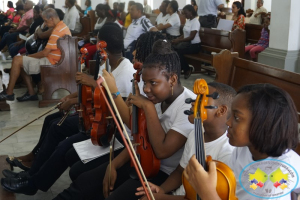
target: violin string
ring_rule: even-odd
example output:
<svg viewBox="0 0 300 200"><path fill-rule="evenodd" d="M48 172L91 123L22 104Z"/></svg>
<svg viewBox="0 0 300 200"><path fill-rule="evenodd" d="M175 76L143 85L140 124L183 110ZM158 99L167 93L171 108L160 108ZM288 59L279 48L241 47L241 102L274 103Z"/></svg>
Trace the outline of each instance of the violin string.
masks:
<svg viewBox="0 0 300 200"><path fill-rule="evenodd" d="M152 192L148 182L142 168L140 163L135 152L133 147L129 136L124 125L118 110L116 106L110 91L106 83L104 78L102 76L103 81L102 84L107 91L107 93L111 101L117 116L120 122L120 124L127 138L129 146L130 146L131 153L132 153L136 161L136 163L138 166L140 172L144 180L144 183L143 182L141 183L142 185L145 183L147 186L148 190L145 190L146 195L148 196L147 193L149 192L150 196L151 194L151 199L155 200L155 199ZM101 91L102 93L102 90ZM149 200L149 197L148 198Z"/></svg>

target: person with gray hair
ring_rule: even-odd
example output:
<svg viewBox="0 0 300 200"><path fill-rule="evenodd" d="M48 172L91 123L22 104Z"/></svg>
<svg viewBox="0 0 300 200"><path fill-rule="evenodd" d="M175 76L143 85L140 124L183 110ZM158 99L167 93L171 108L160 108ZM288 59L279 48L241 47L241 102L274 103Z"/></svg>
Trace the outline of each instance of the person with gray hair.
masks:
<svg viewBox="0 0 300 200"><path fill-rule="evenodd" d="M14 101L15 96L13 92L14 86L20 74L27 85L28 91L22 96L17 98L18 101L39 100L35 92L31 83L31 79L30 75L35 74L40 74L40 65L53 65L59 62L61 56L61 52L57 45L57 40L62 37L66 35L72 35L69 29L63 21L61 21L56 11L51 8L49 8L42 12L42 17L45 23L48 28L53 28L52 33L45 48L41 51L37 53L26 56L16 56L13 58L8 87L6 92L4 91L0 93L0 100L5 100Z"/></svg>
<svg viewBox="0 0 300 200"><path fill-rule="evenodd" d="M263 7L264 1L265 0L257 0L257 7L256 9L251 16L250 19L249 23L254 24L256 24L261 25L262 23L261 14L266 13L267 13L267 12L266 8Z"/></svg>

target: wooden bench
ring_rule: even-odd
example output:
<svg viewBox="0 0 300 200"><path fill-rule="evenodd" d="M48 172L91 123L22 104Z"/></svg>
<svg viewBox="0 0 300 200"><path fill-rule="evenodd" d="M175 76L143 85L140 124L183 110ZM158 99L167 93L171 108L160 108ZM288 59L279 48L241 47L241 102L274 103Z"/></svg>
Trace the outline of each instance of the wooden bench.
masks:
<svg viewBox="0 0 300 200"><path fill-rule="evenodd" d="M214 55L213 58L214 66L216 70L216 77L215 81L223 83L231 86L237 90L242 86L249 84L268 83L272 84L283 89L290 94L296 106L298 113L300 124L300 74L291 72L277 68L251 61L239 58L237 53L233 53L227 50L223 50L218 54ZM291 195L291 199L297 200L297 195L292 192ZM295 151L300 155L300 141Z"/></svg>
<svg viewBox="0 0 300 200"><path fill-rule="evenodd" d="M90 10L89 12L88 10L88 15L90 19L90 23L91 33L93 31L96 23L97 23L98 17L96 17L95 10Z"/></svg>
<svg viewBox="0 0 300 200"><path fill-rule="evenodd" d="M80 33L74 34L73 35L73 36L80 37L85 37L83 36L90 34L88 33L92 31L91 26L91 22L90 17L85 16L85 17L80 18L80 22L82 25L82 29Z"/></svg>
<svg viewBox="0 0 300 200"><path fill-rule="evenodd" d="M57 103L60 99L52 99L52 96L55 91L59 89L64 89L72 93L76 92L77 88L75 80L75 75L78 69L78 39L67 35L62 38L58 38L57 45L60 50L61 50L62 54L60 61L55 65L45 65L41 66L41 81L44 87L44 92L42 96L42 100L39 103L39 107L44 107L49 105L47 104Z"/></svg>
<svg viewBox="0 0 300 200"><path fill-rule="evenodd" d="M239 52L240 57L244 58L246 34L245 31L240 30L236 30L231 32L213 29L205 28L200 28L199 34L201 39L202 51L197 54L189 54L184 56L189 64L194 66L196 72L201 72L201 69L203 69L210 73L215 73L215 70L213 68L205 67L206 66L201 67L201 62L209 63L209 64L213 65L213 56L206 52L214 52L218 53L224 49L227 49L233 52Z"/></svg>
<svg viewBox="0 0 300 200"><path fill-rule="evenodd" d="M247 23L245 24L246 38L246 45L250 43L250 44L254 44L258 43L259 40L261 36L261 32L263 27L262 25L251 24Z"/></svg>

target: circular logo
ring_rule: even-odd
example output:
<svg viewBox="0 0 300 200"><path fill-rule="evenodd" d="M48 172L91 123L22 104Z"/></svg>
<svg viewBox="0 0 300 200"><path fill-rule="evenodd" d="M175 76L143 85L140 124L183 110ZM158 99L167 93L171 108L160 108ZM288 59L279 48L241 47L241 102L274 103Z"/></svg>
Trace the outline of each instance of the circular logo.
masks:
<svg viewBox="0 0 300 200"><path fill-rule="evenodd" d="M287 163L283 161L272 159L267 159L260 161L256 161L249 164L242 170L239 176L239 181L241 186L246 192L255 197L269 199L279 198L289 194L293 191L298 184L299 178L298 174L294 167Z"/></svg>

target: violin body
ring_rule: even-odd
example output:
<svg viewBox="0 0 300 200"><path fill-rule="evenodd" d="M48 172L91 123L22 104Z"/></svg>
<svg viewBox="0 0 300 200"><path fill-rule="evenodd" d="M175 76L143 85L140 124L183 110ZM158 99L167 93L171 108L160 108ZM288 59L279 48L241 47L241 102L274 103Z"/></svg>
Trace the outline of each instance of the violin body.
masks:
<svg viewBox="0 0 300 200"><path fill-rule="evenodd" d="M146 121L146 117L144 112L142 109L138 109L137 112L138 113L137 117L138 124L138 133L136 134L132 134L135 146L136 152L137 155L139 159L144 172L146 177L148 178L155 177L158 173L160 169L160 160L156 158L152 147L150 143L147 131Z"/></svg>
<svg viewBox="0 0 300 200"><path fill-rule="evenodd" d="M82 85L82 90L81 88L82 96L82 112L83 124L86 134L90 135L90 130L92 126L92 123L94 119L93 106L92 108L93 97L92 88L88 86L84 85Z"/></svg>
<svg viewBox="0 0 300 200"><path fill-rule="evenodd" d="M235 176L231 169L227 165L222 162L214 160L212 160L216 163L217 177L217 186L216 190L219 196L222 200L235 200L239 199L235 196L236 181ZM197 198L197 193L185 178L186 177L182 176L182 182L186 192L185 199L190 200L196 200Z"/></svg>
<svg viewBox="0 0 300 200"><path fill-rule="evenodd" d="M101 93L100 90L104 91L106 94L106 90L101 86L101 88L97 87L95 88L94 93L94 104L95 114L94 119L92 125L91 136L91 140L94 145L107 147L111 144L110 143L112 137L114 133L115 127L114 123L108 108L105 102L104 98Z"/></svg>

